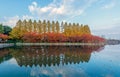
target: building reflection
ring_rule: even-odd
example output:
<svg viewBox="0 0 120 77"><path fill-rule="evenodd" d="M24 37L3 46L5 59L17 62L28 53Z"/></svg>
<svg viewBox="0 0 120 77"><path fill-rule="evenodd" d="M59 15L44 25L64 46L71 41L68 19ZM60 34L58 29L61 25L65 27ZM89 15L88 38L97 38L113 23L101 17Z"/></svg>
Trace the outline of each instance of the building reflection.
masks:
<svg viewBox="0 0 120 77"><path fill-rule="evenodd" d="M27 66L25 67L30 66L30 67L34 66L38 66L39 65L40 67L45 66L45 67L48 66L57 66L62 65L73 64L77 64L85 62L89 62L91 55L92 52L94 52L102 50L105 47L101 46L91 46L93 47L87 46L83 46L85 47L79 46L41 46L39 47L33 46L29 47L24 47L20 48L10 49L11 53L11 54L16 60L19 66Z"/></svg>

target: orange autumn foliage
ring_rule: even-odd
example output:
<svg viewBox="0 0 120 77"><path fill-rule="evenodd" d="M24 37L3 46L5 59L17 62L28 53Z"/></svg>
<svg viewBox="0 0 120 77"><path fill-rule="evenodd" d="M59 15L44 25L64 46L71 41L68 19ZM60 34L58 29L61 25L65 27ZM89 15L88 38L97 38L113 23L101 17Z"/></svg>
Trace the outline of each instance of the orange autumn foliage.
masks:
<svg viewBox="0 0 120 77"><path fill-rule="evenodd" d="M29 33L25 33L22 38L23 41L26 42L31 42L35 43L36 42L40 42L41 40L41 34L40 34L33 32L27 32Z"/></svg>
<svg viewBox="0 0 120 77"><path fill-rule="evenodd" d="M63 35L65 34L60 33L56 33L52 32L40 34L33 32L27 32L29 33L25 33L22 38L24 42L34 42L32 43L39 42L44 42L55 43L59 42L58 43L66 42L77 43L98 43L105 42L105 39L97 36L87 34L79 36L75 35L77 36L68 36L70 37Z"/></svg>
<svg viewBox="0 0 120 77"><path fill-rule="evenodd" d="M1 34L0 35L0 39L5 40L7 40L9 37L7 35Z"/></svg>
<svg viewBox="0 0 120 77"><path fill-rule="evenodd" d="M83 41L81 42L88 43L96 43L105 42L106 40L105 39L98 36L91 35L87 34L81 36Z"/></svg>
<svg viewBox="0 0 120 77"><path fill-rule="evenodd" d="M55 33L51 32L53 33L46 33L46 34L45 38L47 42L66 42L66 40L67 40L65 35L61 33Z"/></svg>

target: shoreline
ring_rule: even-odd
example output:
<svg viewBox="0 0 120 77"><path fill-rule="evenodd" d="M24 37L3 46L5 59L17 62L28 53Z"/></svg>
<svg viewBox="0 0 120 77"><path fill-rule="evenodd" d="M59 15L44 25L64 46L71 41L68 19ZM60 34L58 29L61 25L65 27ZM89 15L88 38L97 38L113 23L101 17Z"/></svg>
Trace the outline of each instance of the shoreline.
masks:
<svg viewBox="0 0 120 77"><path fill-rule="evenodd" d="M0 48L5 48L14 46L14 43L0 43Z"/></svg>
<svg viewBox="0 0 120 77"><path fill-rule="evenodd" d="M16 43L16 46L32 46L30 45L39 46L52 46L50 45L55 46L62 46L60 45L65 46L81 46L88 45L95 46L96 45L97 46L102 45L106 45L103 43Z"/></svg>
<svg viewBox="0 0 120 77"><path fill-rule="evenodd" d="M87 46L85 45L92 46L101 46L106 44L104 43L0 43L0 48L3 48L15 46Z"/></svg>

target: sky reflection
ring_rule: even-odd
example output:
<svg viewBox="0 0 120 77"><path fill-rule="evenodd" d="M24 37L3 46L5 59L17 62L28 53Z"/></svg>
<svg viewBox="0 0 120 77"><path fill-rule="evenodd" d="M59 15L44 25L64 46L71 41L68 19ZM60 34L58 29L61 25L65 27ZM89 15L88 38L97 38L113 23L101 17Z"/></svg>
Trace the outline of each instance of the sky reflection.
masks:
<svg viewBox="0 0 120 77"><path fill-rule="evenodd" d="M55 50L60 53L58 53L54 52L54 51L50 53L49 51L44 51L46 52L41 53L40 52L38 48L35 47L31 48L35 50L31 51L27 51L26 52L27 48L15 49L9 49L13 57L5 61L0 64L0 77L10 77L8 76L17 77L15 76L20 77L119 77L120 69L119 70L120 64L118 54L120 53L119 50L119 44L117 47L117 45L115 46L107 46L104 48L105 49L100 51L96 50L97 52L93 51L95 52L86 51L88 52L82 52L80 47L74 49L73 48L74 52L70 50L71 51L66 51L64 53L60 50L61 51ZM47 55L49 56L53 54L60 55L61 53L65 56L61 59L54 60L54 58L52 57L47 57L47 60L44 58L42 66L41 66L38 64L33 64L34 63L39 63L40 57L36 56L36 50L38 51L37 54L42 56L43 53L44 53L44 56ZM53 59L51 66L47 65L50 63L46 62L44 62L44 60L47 61L49 58ZM79 63L73 63L75 62L70 63L70 61L76 61L78 60L74 57L76 56L78 59ZM57 64L53 65L54 61L59 63L59 65ZM73 56L74 60L73 60L69 57L70 55ZM69 50L69 47L65 48L65 50ZM82 54L82 56L77 56L78 54ZM64 61L68 62L67 64L65 63L63 64L62 62L66 62ZM46 65L43 63L49 63ZM80 51L76 51L75 49L79 50ZM18 64L21 62L21 65ZM33 63L32 64L28 64L28 63ZM87 50L87 48L83 50ZM24 55L24 57L22 56L20 55ZM32 57L32 59L29 58ZM85 60L88 59L88 61ZM50 50L49 47L48 49ZM62 48L57 48L60 49ZM87 56L90 55L89 57ZM68 55L65 55L66 54ZM29 57L26 57L27 56ZM81 58L78 58L79 57Z"/></svg>

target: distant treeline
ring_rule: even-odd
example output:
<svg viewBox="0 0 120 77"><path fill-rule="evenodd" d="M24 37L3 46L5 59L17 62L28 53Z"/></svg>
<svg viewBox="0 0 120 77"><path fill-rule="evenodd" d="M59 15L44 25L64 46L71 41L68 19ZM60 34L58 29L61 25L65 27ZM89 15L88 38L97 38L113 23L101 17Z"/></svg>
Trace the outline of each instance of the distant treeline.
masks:
<svg viewBox="0 0 120 77"><path fill-rule="evenodd" d="M106 44L109 45L113 45L120 44L120 40L112 39L107 39L107 40Z"/></svg>

